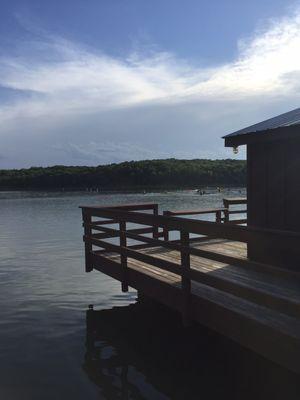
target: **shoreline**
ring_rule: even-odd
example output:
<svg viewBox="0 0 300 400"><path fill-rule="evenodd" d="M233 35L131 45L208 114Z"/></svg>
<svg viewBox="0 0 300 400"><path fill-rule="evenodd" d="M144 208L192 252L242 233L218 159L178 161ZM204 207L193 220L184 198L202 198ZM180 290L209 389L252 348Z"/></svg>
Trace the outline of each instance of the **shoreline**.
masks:
<svg viewBox="0 0 300 400"><path fill-rule="evenodd" d="M122 193L138 193L163 192L186 191L196 191L197 189L216 190L219 186L221 189L221 194L224 189L246 189L246 184L242 185L232 184L220 185L222 184L215 184L211 185L199 184L200 185L178 186L149 186L127 187L119 187L117 188L113 187L100 189L100 188L67 187L61 188L63 187L48 188L40 187L30 187L26 188L20 187L12 187L0 188L0 193L9 192L55 192L66 193L71 192L90 193L99 194Z"/></svg>

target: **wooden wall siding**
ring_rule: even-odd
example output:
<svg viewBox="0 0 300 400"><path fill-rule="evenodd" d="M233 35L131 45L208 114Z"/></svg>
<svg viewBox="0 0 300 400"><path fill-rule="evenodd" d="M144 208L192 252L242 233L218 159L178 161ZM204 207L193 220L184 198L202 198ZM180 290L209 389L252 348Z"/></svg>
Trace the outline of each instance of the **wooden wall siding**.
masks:
<svg viewBox="0 0 300 400"><path fill-rule="evenodd" d="M300 215L299 211L300 203L300 139L294 140L259 143L248 145L247 157L248 159L248 225L262 228L283 230L300 231ZM289 255L271 241L263 244L257 242L253 243L249 242L248 249L248 257L261 262L269 262L276 265L280 265L294 263L294 250L292 249Z"/></svg>
<svg viewBox="0 0 300 400"><path fill-rule="evenodd" d="M266 192L267 171L266 154L266 144L264 143L259 145L249 145L248 148L248 196L250 195L250 202L248 198L248 221L249 225L264 227L267 227L266 220L267 197Z"/></svg>
<svg viewBox="0 0 300 400"><path fill-rule="evenodd" d="M284 141L280 146L273 143L275 142L270 142L265 145L266 149L265 150L266 174L265 172L266 180L266 227L276 229L286 229L286 207L285 203L286 189L286 167L285 163L286 153L286 144Z"/></svg>
<svg viewBox="0 0 300 400"><path fill-rule="evenodd" d="M286 197L286 223L287 229L295 231L300 231L300 138L296 141L290 142L287 143L286 158L286 184L285 188L286 192L285 199Z"/></svg>

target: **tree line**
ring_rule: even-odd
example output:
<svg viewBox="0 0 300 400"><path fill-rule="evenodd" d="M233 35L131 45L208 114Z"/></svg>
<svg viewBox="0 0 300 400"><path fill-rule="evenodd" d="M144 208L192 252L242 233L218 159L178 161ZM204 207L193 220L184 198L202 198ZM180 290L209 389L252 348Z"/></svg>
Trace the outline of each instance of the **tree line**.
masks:
<svg viewBox="0 0 300 400"><path fill-rule="evenodd" d="M48 167L33 167L25 169L12 169L0 170L0 189L84 189L88 188L107 189L121 189L143 187L195 187L205 185L244 185L246 181L246 161L227 159L220 160L198 159L189 160L173 159L132 161L92 167L82 166L67 166L59 165Z"/></svg>

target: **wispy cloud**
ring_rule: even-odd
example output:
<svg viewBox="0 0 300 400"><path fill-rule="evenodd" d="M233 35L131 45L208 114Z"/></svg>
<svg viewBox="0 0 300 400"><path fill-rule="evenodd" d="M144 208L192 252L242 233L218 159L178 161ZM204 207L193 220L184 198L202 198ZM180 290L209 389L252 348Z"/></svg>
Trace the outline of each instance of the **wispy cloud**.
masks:
<svg viewBox="0 0 300 400"><path fill-rule="evenodd" d="M2 87L14 93L9 102L4 104L0 111L0 117L2 136L9 129L18 129L24 121L40 119L47 125L51 125L53 118L72 121L80 116L109 112L118 110L131 109L137 110L141 107L181 107L187 119L192 117L199 130L203 127L203 120L214 122L216 105L221 103L225 107L221 114L223 118L233 103L242 112L253 102L264 99L266 102L279 97L292 104L299 99L300 50L300 10L296 10L292 15L269 23L266 29L255 32L252 37L239 41L237 58L230 63L203 68L177 58L174 54L160 51L144 57L136 52L123 59L113 58L96 50L88 49L61 38L49 35L29 43L23 43L23 52L18 57L10 55L0 58L0 96ZM73 151L83 152L83 144L74 143ZM127 121L123 119L117 129L122 130ZM136 147L134 153L147 154ZM85 151L93 152L88 144ZM232 116L232 110L227 115Z"/></svg>

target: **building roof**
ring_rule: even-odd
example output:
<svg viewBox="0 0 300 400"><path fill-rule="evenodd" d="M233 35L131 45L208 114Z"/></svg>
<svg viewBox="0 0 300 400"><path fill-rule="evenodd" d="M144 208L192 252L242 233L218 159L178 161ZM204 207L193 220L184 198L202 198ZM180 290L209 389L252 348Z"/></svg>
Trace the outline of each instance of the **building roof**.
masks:
<svg viewBox="0 0 300 400"><path fill-rule="evenodd" d="M258 134L267 130L275 129L281 127L285 127L295 125L300 125L300 108L281 114L277 116L255 124L239 130L232 133L223 137L225 138L247 134L257 133Z"/></svg>

